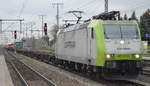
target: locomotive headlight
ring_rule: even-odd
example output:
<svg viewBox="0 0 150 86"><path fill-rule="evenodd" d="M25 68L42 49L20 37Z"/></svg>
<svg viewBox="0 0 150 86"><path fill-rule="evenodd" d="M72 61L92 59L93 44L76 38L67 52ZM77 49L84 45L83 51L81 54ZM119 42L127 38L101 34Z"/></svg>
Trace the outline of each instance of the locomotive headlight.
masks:
<svg viewBox="0 0 150 86"><path fill-rule="evenodd" d="M137 54L135 56L137 59L141 57L139 56L141 55Z"/></svg>
<svg viewBox="0 0 150 86"><path fill-rule="evenodd" d="M111 58L111 55L107 54L106 56L108 59Z"/></svg>
<svg viewBox="0 0 150 86"><path fill-rule="evenodd" d="M126 41L122 40L121 39L120 44L124 44L125 42Z"/></svg>

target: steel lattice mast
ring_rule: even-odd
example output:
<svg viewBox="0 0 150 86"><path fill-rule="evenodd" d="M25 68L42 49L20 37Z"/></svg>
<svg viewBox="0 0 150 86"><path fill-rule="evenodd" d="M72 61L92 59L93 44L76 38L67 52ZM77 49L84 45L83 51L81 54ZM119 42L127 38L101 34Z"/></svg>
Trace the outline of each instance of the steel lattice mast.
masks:
<svg viewBox="0 0 150 86"><path fill-rule="evenodd" d="M108 0L105 0L105 12L108 12Z"/></svg>

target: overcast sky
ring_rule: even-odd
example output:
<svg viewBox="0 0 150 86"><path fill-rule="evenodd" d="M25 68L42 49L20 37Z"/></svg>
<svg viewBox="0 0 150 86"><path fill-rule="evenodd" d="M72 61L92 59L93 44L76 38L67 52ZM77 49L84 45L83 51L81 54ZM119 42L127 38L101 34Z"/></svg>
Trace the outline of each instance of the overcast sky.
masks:
<svg viewBox="0 0 150 86"><path fill-rule="evenodd" d="M52 23L54 23L56 12L56 7L52 6L52 3L59 2L65 4L61 7L60 8L60 15L62 19L69 15L65 14L67 11L72 10L81 10L85 12L85 14L83 15L85 18L90 17L93 15L100 13L104 11L104 0L2 0L0 4L1 11L0 12L0 18L20 18L17 16L21 16L21 18L23 18L27 21L35 21L39 19L38 15L45 14L43 15L47 15L47 19L46 20ZM130 15L131 12L135 10L137 14L137 16L141 15L145 9L149 8L150 4L150 1L148 0L109 0L109 11L114 10L119 10L123 13L126 13Z"/></svg>
<svg viewBox="0 0 150 86"><path fill-rule="evenodd" d="M83 15L83 19L87 19L94 15L104 12L104 0L1 0L0 7L0 18L4 19L8 19L8 18L12 19L21 18L25 19L24 23L35 22L35 24L33 28L39 29L41 26L41 20L39 16L40 15L47 15L46 19L45 17L45 22L47 22L49 26L50 26L56 23L56 6L53 6L52 3L57 3L55 2L63 3L63 6L60 7L60 21L64 19L70 19L74 17L66 13L67 11L74 10L80 10L85 12ZM150 8L150 0L109 0L109 11L113 10L117 10L121 11L122 15L124 15L124 13L127 13L129 17L133 11L136 11L137 15L138 18L146 9ZM13 22L8 22L8 23L3 25L3 30L15 30L19 28L19 24L16 22L13 24L9 24Z"/></svg>

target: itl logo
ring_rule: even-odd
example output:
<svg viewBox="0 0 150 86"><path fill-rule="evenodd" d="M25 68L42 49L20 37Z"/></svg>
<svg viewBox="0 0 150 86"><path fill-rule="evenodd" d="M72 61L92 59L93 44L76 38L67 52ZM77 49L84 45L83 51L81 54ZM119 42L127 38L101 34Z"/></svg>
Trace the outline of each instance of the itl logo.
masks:
<svg viewBox="0 0 150 86"><path fill-rule="evenodd" d="M130 48L117 48L117 50L130 50Z"/></svg>
<svg viewBox="0 0 150 86"><path fill-rule="evenodd" d="M68 41L64 43L64 47L67 48L74 48L75 46L75 41Z"/></svg>

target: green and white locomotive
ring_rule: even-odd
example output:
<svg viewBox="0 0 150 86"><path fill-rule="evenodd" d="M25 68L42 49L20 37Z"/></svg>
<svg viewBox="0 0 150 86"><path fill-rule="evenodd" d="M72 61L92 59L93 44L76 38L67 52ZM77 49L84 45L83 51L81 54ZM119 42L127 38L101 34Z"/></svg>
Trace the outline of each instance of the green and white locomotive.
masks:
<svg viewBox="0 0 150 86"><path fill-rule="evenodd" d="M134 78L138 76L138 75L142 70L142 55L141 57L142 51L142 44L140 32L140 29L138 25L137 21L131 20L115 20L117 19L109 20L93 19L91 20L86 22L82 24L77 24L69 26L62 30L58 36L58 38L56 44L56 58L57 58L59 62L58 63L62 65L62 64L72 69L87 72L91 71L90 72L99 74L106 78L123 78L121 79L130 78Z"/></svg>

